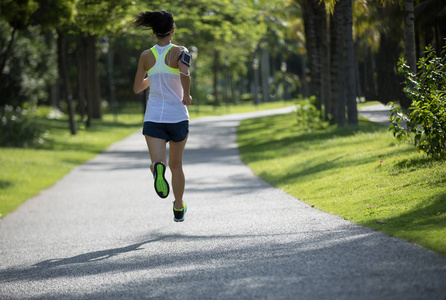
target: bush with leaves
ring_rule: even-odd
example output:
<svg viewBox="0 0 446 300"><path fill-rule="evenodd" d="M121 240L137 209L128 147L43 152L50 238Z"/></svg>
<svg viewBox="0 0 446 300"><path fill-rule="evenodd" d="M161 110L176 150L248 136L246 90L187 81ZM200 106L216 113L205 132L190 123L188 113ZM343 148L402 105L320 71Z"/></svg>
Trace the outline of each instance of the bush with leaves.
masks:
<svg viewBox="0 0 446 300"><path fill-rule="evenodd" d="M321 113L317 108L315 104L315 97L313 96L308 99L303 100L299 100L296 106L296 114L297 126L307 131L311 131L315 129L321 129L327 127L328 122L324 121L321 115Z"/></svg>
<svg viewBox="0 0 446 300"><path fill-rule="evenodd" d="M28 147L45 143L44 142L47 134L37 123L34 114L36 109L28 108L17 107L15 108L9 105L5 105L4 107L0 107L0 146L5 147Z"/></svg>
<svg viewBox="0 0 446 300"><path fill-rule="evenodd" d="M425 52L426 56L419 59L417 66L419 70L416 75L410 72L405 60L401 58L398 64L399 73L405 77L405 86L404 91L412 102L408 113L403 113L401 109L392 104L392 111L390 119L391 124L390 129L398 140L404 139L413 143L420 152L424 152L435 159L446 158L446 46L444 49L441 57L437 57L432 47L427 47ZM406 124L406 128L400 124L403 120Z"/></svg>

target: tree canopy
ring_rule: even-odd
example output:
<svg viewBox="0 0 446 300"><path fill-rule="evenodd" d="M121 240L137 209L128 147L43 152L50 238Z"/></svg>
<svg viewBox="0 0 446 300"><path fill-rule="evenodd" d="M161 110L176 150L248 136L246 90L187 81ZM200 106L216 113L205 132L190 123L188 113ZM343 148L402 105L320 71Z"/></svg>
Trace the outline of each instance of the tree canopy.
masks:
<svg viewBox="0 0 446 300"><path fill-rule="evenodd" d="M432 44L439 55L446 36L446 27L444 23L446 0L364 0L358 1L342 0L222 0L218 1L204 0L149 0L1 0L0 33L0 88L2 95L1 103L19 105L25 102L58 105L54 99L72 98L80 116L101 117L102 99L110 101L115 90L118 102L139 101L130 91L139 53L156 42L152 32L131 26L133 20L140 11L165 9L173 13L177 27L173 42L199 52L194 65L194 74L198 82L197 97L206 102L219 104L218 94L230 89L232 98L253 99L254 85L253 59L260 60L260 89L264 100L277 99L284 95L285 85L289 85L290 97L316 95L318 108L325 109L328 119L334 103L327 102L333 93L333 80L342 78L336 74L344 69L344 63L353 58L349 63L350 96L354 99L378 100L384 103L405 100L395 68L398 59L410 45L406 44L403 30L405 9L413 2L415 40L414 51L417 57L423 56L423 47ZM344 36L335 52L336 34ZM113 82L107 82L107 74L111 69ZM111 58L111 66L106 66L107 57ZM348 7L349 1L354 5L350 13ZM334 98L345 99L342 93ZM345 42L349 34L352 42ZM338 64L337 70L329 69ZM66 65L66 77L62 74ZM33 79L33 88L28 86Z"/></svg>

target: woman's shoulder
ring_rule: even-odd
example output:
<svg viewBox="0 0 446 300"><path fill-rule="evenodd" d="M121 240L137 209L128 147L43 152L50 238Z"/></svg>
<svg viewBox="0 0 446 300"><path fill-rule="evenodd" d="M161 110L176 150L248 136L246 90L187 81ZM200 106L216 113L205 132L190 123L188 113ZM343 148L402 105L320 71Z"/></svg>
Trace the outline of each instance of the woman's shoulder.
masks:
<svg viewBox="0 0 446 300"><path fill-rule="evenodd" d="M187 48L185 46L179 45L173 45L172 50L174 50L175 52L182 53L180 52L185 51L189 52Z"/></svg>
<svg viewBox="0 0 446 300"><path fill-rule="evenodd" d="M140 63L141 61L144 65L145 70L149 70L155 64L156 60L155 56L151 50L152 49L147 49L143 51L140 56Z"/></svg>
<svg viewBox="0 0 446 300"><path fill-rule="evenodd" d="M140 56L143 57L148 57L153 56L152 48L151 48L144 50L141 54Z"/></svg>

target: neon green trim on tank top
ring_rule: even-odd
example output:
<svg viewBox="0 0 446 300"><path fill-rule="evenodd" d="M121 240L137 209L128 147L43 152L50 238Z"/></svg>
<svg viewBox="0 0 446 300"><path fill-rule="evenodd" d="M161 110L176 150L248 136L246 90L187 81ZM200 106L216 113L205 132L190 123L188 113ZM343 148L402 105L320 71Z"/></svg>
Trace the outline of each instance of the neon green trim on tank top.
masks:
<svg viewBox="0 0 446 300"><path fill-rule="evenodd" d="M168 69L172 72L176 74L180 74L180 73L179 69L172 68L166 64L165 64ZM158 54L155 48L155 47L150 48L150 49L155 57L156 61L158 58ZM164 53L163 61L164 60L165 62L165 57L166 55L170 50L173 46L172 44ZM149 73L150 71L153 67L146 72Z"/></svg>

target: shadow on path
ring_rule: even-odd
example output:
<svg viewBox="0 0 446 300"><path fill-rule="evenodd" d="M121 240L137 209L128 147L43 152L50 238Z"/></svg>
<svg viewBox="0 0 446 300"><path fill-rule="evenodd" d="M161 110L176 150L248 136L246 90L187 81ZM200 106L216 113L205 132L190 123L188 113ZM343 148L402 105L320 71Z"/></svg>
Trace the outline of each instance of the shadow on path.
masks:
<svg viewBox="0 0 446 300"><path fill-rule="evenodd" d="M101 290L85 291L83 295L60 291L56 293L41 294L38 299L56 299L65 298L88 299L119 298L124 294L129 297L145 294L148 298L166 295L177 295L189 299L222 298L243 298L243 296L267 298L274 296L290 299L298 295L304 298L310 295L319 299L332 299L350 294L363 295L363 299L381 298L388 294L399 295L398 299L409 299L412 292L422 287L427 299L432 291L445 286L444 282L423 279L423 273L427 271L446 274L446 265L439 265L429 270L415 266L426 262L415 263L405 256L398 255L401 241L387 238L380 234L357 227L342 226L336 231L320 230L301 231L270 235L245 235L211 236L163 235L124 247L86 253L67 258L42 261L30 267L0 271L0 282L43 280L65 277L76 277L124 273L127 280ZM192 251L170 251L153 254L155 247L187 245L190 241L202 246ZM383 276L394 282L394 290L379 285ZM419 277L417 285L407 286L408 274ZM388 268L388 264L398 264L398 268ZM404 291L398 290L401 286L406 286ZM378 247L386 250L377 251ZM181 268L181 272L173 271Z"/></svg>

